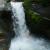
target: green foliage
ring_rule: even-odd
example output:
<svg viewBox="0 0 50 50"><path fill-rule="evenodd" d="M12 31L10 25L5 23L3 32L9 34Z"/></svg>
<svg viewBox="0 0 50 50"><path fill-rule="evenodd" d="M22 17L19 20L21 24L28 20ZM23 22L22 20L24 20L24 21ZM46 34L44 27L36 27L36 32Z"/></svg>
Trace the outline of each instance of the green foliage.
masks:
<svg viewBox="0 0 50 50"><path fill-rule="evenodd" d="M24 0L24 4L25 12L27 17L31 17L33 22L34 23L38 23L41 19L41 17L40 16L35 13L37 12L32 11L31 8L32 1L30 0Z"/></svg>
<svg viewBox="0 0 50 50"><path fill-rule="evenodd" d="M32 15L32 19L34 23L39 23L42 19L40 15L39 15L35 12L33 12Z"/></svg>
<svg viewBox="0 0 50 50"><path fill-rule="evenodd" d="M24 0L24 7L25 5L27 9L30 9L31 5L31 0Z"/></svg>

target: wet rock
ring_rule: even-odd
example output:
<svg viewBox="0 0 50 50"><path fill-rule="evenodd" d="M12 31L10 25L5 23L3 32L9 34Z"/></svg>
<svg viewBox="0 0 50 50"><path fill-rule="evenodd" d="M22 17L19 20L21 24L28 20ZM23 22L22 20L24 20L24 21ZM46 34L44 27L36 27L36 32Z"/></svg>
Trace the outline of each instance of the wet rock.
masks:
<svg viewBox="0 0 50 50"><path fill-rule="evenodd" d="M45 7L41 5L37 4L32 4L32 10L37 12L38 13L42 16L45 18L43 19L50 20L50 6Z"/></svg>
<svg viewBox="0 0 50 50"><path fill-rule="evenodd" d="M12 26L13 28L12 24L11 11L3 10L1 11L0 12L0 45L2 48L2 50L4 46L5 49L10 46L7 46L10 44L11 38L14 36L15 32L14 34L13 30Z"/></svg>

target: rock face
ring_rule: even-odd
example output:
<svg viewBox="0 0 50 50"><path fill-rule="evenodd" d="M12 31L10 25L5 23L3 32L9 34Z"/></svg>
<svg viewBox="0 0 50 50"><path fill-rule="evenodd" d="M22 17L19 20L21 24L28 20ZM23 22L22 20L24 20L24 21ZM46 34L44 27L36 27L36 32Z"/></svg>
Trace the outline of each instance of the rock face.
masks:
<svg viewBox="0 0 50 50"><path fill-rule="evenodd" d="M41 36L46 38L49 39L50 39L50 6L46 7L40 6L42 5L34 4L32 6L32 10L36 12L42 17L42 21L40 21L40 22L35 24L34 21L34 19L33 21L30 15L30 17L26 17L27 24L29 28L33 35L34 35L35 32L36 38L38 36L42 37Z"/></svg>
<svg viewBox="0 0 50 50"><path fill-rule="evenodd" d="M41 37L47 39L49 39L50 41L50 20L42 19L40 22L34 23L34 19L31 18L31 15L30 17L26 17L26 22L28 27L31 32L31 35L35 35L37 37Z"/></svg>
<svg viewBox="0 0 50 50"><path fill-rule="evenodd" d="M12 29L12 22L11 15L11 11L2 10L1 12L0 10L0 47L3 48L1 47L6 47L7 49L8 46L12 37L13 35L14 37L14 33ZM6 46L7 44L7 47Z"/></svg>
<svg viewBox="0 0 50 50"><path fill-rule="evenodd" d="M10 6L9 3L7 4L6 5L5 7L4 3L6 3L4 0L0 0L0 50L8 50L9 44L11 40L11 39L14 35L15 34L12 28L13 27L12 24L12 18L11 17L12 13L9 6Z"/></svg>
<svg viewBox="0 0 50 50"><path fill-rule="evenodd" d="M42 5L36 4L32 4L32 8L34 12L35 11L41 15L41 16L45 17L45 19L49 20L50 18L50 6L44 7Z"/></svg>

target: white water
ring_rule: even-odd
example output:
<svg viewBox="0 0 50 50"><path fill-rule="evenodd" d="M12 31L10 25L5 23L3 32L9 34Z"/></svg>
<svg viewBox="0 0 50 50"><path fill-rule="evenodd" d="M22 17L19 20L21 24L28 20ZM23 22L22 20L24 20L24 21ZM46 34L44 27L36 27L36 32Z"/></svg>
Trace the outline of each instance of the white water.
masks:
<svg viewBox="0 0 50 50"><path fill-rule="evenodd" d="M50 49L45 48L44 44L43 46L44 42L43 44L44 40L43 39L39 39L33 38L29 35L29 30L27 28L25 21L25 16L24 9L22 3L23 2L11 2L12 9L13 15L12 17L13 21L14 30L16 35L11 41L10 47L9 50L50 50Z"/></svg>

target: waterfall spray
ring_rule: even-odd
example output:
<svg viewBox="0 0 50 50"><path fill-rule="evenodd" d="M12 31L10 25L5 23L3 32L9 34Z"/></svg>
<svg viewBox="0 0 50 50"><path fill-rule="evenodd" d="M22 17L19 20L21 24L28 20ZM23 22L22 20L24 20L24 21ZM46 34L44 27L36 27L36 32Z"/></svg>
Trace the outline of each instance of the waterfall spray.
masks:
<svg viewBox="0 0 50 50"><path fill-rule="evenodd" d="M12 17L13 21L13 26L14 28L13 29L15 33L15 37L11 40L11 42L9 50L50 50L48 49L47 49L43 46L42 45L44 41L43 39L39 40L40 39L33 38L29 35L29 31L26 25L25 18L24 8L23 7L22 2L11 2L11 4L13 15ZM35 39L36 39L36 40L35 41Z"/></svg>

